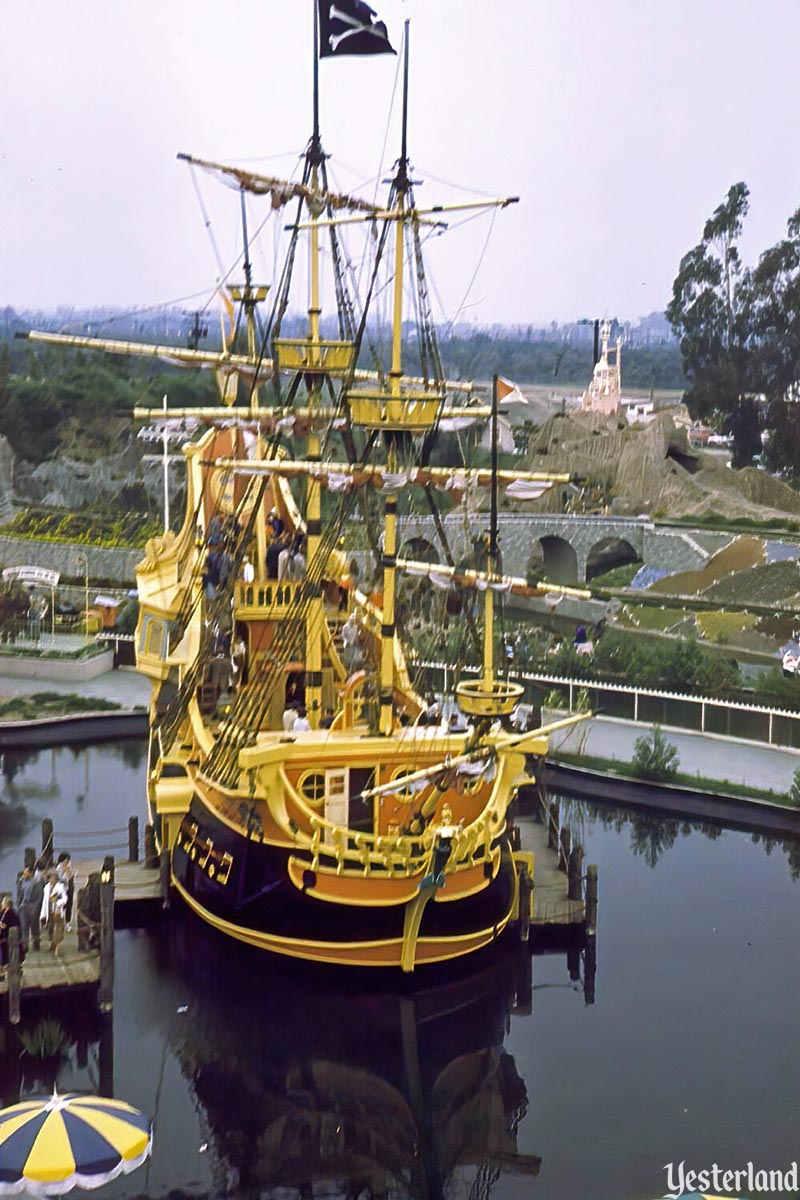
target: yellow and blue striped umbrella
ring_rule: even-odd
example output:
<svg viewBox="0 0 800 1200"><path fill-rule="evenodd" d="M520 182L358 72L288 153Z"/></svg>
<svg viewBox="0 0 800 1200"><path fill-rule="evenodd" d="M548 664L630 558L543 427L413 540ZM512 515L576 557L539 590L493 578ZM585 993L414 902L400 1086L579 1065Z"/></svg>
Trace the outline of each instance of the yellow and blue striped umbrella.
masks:
<svg viewBox="0 0 800 1200"><path fill-rule="evenodd" d="M73 1093L58 1095L54 1092L52 1097L38 1097L0 1111L0 1196L26 1191L46 1195L59 1195L75 1187L94 1188L135 1169L144 1162L151 1150L153 1129L150 1120L136 1109L121 1101Z"/></svg>

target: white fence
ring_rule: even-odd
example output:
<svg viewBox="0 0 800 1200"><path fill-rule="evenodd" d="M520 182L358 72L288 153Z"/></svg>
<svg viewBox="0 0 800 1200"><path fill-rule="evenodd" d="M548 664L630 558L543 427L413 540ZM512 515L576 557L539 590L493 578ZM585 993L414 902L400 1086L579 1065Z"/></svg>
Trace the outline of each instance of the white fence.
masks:
<svg viewBox="0 0 800 1200"><path fill-rule="evenodd" d="M740 701L666 691L592 679L579 679L542 673L512 672L513 678L538 688L562 692L570 708L574 708L578 691L584 691L589 695L591 708L606 715L642 723L663 725L705 733L731 736L772 745L800 748L800 712ZM452 680L454 667L450 663L417 661L418 667L445 672ZM479 667L464 667L464 672L479 674Z"/></svg>

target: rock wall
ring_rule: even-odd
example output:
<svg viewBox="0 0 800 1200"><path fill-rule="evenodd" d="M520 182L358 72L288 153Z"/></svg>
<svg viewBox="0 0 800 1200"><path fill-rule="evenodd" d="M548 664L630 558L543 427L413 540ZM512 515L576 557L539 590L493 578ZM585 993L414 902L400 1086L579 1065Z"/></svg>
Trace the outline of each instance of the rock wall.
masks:
<svg viewBox="0 0 800 1200"><path fill-rule="evenodd" d="M163 476L161 463L153 461L143 462L140 447L132 441L122 452L89 462L82 462L62 457L44 462L34 468L27 464L20 464L16 473L15 486L18 497L27 503L74 510L78 510L98 501L116 503L122 492L144 492L151 504L160 507L163 495ZM169 475L171 504L177 504L185 482L183 466L173 466ZM0 457L0 490L2 486L2 462Z"/></svg>

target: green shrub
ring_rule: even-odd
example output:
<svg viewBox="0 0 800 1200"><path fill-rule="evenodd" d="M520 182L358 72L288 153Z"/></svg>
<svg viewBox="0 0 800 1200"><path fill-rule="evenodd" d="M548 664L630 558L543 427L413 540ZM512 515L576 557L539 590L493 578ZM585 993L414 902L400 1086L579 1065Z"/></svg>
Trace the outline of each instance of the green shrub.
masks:
<svg viewBox="0 0 800 1200"><path fill-rule="evenodd" d="M655 724L650 735L639 737L635 743L632 764L637 775L642 778L662 782L672 781L678 773L679 759L677 748L667 741L660 727Z"/></svg>
<svg viewBox="0 0 800 1200"><path fill-rule="evenodd" d="M28 695L15 697L0 703L0 721L33 720L48 717L66 716L74 713L115 711L120 709L120 704L100 697L84 696L77 693L39 692Z"/></svg>
<svg viewBox="0 0 800 1200"><path fill-rule="evenodd" d="M797 768L794 773L792 783L790 787L788 795L790 803L795 806L800 806L800 768Z"/></svg>

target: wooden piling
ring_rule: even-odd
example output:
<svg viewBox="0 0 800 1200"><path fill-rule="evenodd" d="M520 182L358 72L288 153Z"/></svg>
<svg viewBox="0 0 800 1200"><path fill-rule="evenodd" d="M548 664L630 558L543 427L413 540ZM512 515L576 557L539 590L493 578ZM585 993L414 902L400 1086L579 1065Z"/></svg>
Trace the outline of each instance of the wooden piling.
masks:
<svg viewBox="0 0 800 1200"><path fill-rule="evenodd" d="M591 863L586 870L586 935L592 937L596 934L598 894L598 867Z"/></svg>
<svg viewBox="0 0 800 1200"><path fill-rule="evenodd" d="M559 868L566 872L571 850L571 834L569 828L565 826L560 830L560 841Z"/></svg>
<svg viewBox="0 0 800 1200"><path fill-rule="evenodd" d="M48 818L43 818L41 825L41 843L42 849L41 856L44 867L49 867L53 861L53 846L54 842L53 823L52 819Z"/></svg>
<svg viewBox="0 0 800 1200"><path fill-rule="evenodd" d="M17 1025L20 1020L21 973L19 927L11 927L8 932L8 1010L9 1020L12 1025Z"/></svg>
<svg viewBox="0 0 800 1200"><path fill-rule="evenodd" d="M533 957L526 946L519 946L514 957L514 983L515 995L513 1011L514 1015L531 1015L533 1008Z"/></svg>
<svg viewBox="0 0 800 1200"><path fill-rule="evenodd" d="M570 853L568 863L568 899L580 901L583 897L583 848L579 845L575 845Z"/></svg>
<svg viewBox="0 0 800 1200"><path fill-rule="evenodd" d="M528 942L532 907L532 898L534 883L527 868L520 870L518 883L519 891L519 911L518 930L520 941Z"/></svg>
<svg viewBox="0 0 800 1200"><path fill-rule="evenodd" d="M128 862L139 862L139 821L138 816L130 816L128 824Z"/></svg>
<svg viewBox="0 0 800 1200"><path fill-rule="evenodd" d="M24 867L34 870L37 859L37 854L34 847L25 847L24 852Z"/></svg>
<svg viewBox="0 0 800 1200"><path fill-rule="evenodd" d="M560 823L559 806L558 801L552 801L549 806L548 835L548 847L552 850L558 850L558 845L559 827Z"/></svg>
<svg viewBox="0 0 800 1200"><path fill-rule="evenodd" d="M567 966L569 977L572 982L579 982L581 978L581 953L578 947L572 946L567 949Z"/></svg>
<svg viewBox="0 0 800 1200"><path fill-rule="evenodd" d="M77 927L78 949L82 952L97 948L99 944L99 935L101 920L101 903L100 899L101 877L100 872L94 871L89 873L86 885L79 890L77 904Z"/></svg>
<svg viewBox="0 0 800 1200"><path fill-rule="evenodd" d="M160 857L160 881L162 908L166 910L170 908L170 856L168 850L162 850Z"/></svg>
<svg viewBox="0 0 800 1200"><path fill-rule="evenodd" d="M22 1082L22 1063L25 1055L16 1030L9 1025L0 1030L0 1106L5 1107L15 1104L19 1101Z"/></svg>
<svg viewBox="0 0 800 1200"><path fill-rule="evenodd" d="M596 956L596 940L593 936L586 940L584 951L584 999L586 1007L595 1003L595 992L597 961Z"/></svg>
<svg viewBox="0 0 800 1200"><path fill-rule="evenodd" d="M156 844L155 827L150 823L146 823L144 831L144 853L145 867L153 869L158 868L159 864L159 856Z"/></svg>
<svg viewBox="0 0 800 1200"><path fill-rule="evenodd" d="M100 987L98 1004L101 1012L106 1013L110 1012L113 1006L114 954L114 860L112 856L105 856L100 877L101 922L100 931Z"/></svg>
<svg viewBox="0 0 800 1200"><path fill-rule="evenodd" d="M101 1018L98 1054L98 1092L100 1096L114 1098L114 1070L113 1018L110 1013Z"/></svg>

